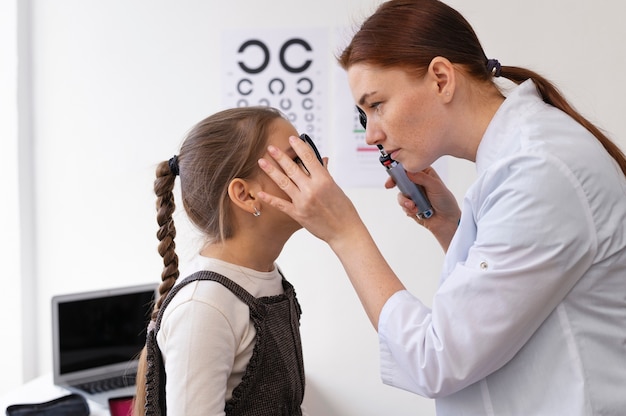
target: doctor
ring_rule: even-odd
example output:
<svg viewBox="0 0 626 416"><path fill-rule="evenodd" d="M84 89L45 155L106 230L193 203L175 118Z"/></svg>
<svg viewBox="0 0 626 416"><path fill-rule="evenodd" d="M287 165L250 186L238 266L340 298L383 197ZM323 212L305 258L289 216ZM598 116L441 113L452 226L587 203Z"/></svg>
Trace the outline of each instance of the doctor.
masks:
<svg viewBox="0 0 626 416"><path fill-rule="evenodd" d="M294 137L290 143L310 171L308 176L286 154L270 146L269 153L282 169L262 158L258 163L291 199L259 192L258 197L288 214L329 245L341 261L379 337L382 380L390 385L436 399L438 415L624 415L626 404L626 158L613 142L572 108L549 81L528 69L504 65L486 56L470 24L457 12L438 0L387 0L364 22L338 60L346 71L355 102L368 118L366 141L381 145L408 170L411 180L423 186L434 208L434 216L424 221L415 217L415 204L400 195L401 208L434 234L446 254L441 282L430 308L408 292L382 256L352 204L323 167L315 164L313 151ZM475 162L478 176L460 207L430 165L445 154ZM518 85L507 95L496 86L494 77L503 77Z"/></svg>

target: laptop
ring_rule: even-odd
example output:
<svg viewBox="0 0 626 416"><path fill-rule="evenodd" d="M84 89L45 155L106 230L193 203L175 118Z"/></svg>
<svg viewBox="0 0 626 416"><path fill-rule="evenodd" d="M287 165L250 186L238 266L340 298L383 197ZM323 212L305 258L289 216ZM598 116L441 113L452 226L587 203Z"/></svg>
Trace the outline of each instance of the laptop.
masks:
<svg viewBox="0 0 626 416"><path fill-rule="evenodd" d="M54 384L107 407L109 398L134 396L135 392L135 380L138 362L138 356L145 344L146 330L156 293L157 283L53 296L52 301L53 380Z"/></svg>

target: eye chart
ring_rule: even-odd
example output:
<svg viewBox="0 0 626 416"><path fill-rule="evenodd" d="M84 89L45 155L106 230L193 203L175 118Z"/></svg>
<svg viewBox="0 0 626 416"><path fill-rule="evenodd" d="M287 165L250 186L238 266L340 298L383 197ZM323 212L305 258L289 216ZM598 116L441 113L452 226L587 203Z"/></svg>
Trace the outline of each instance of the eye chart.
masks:
<svg viewBox="0 0 626 416"><path fill-rule="evenodd" d="M330 157L329 170L339 185L348 188L381 188L388 176L379 161L379 150L365 142L365 132L359 121L345 71L335 62L336 46L330 45L328 28L299 28L287 29L246 28L226 31L222 33L222 106L227 107L238 107L264 105L277 108L286 115L300 133L306 133L312 138L321 155ZM346 43L335 34L332 40L335 44Z"/></svg>
<svg viewBox="0 0 626 416"><path fill-rule="evenodd" d="M329 59L332 55L326 30L307 28L292 29L245 29L223 32L222 55L223 78L222 83L222 104L226 107L241 107L261 105L275 107L285 114L300 133L307 133L312 139L322 155L327 156L329 151L328 140L328 72Z"/></svg>

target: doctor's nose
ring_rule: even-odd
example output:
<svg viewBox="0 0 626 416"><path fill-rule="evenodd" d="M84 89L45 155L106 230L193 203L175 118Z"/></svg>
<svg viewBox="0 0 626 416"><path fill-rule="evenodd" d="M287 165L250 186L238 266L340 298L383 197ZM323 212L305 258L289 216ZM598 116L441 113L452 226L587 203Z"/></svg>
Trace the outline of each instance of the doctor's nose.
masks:
<svg viewBox="0 0 626 416"><path fill-rule="evenodd" d="M375 145L380 144L384 141L385 135L383 131L374 123L369 123L369 121L365 131L365 140L368 145Z"/></svg>

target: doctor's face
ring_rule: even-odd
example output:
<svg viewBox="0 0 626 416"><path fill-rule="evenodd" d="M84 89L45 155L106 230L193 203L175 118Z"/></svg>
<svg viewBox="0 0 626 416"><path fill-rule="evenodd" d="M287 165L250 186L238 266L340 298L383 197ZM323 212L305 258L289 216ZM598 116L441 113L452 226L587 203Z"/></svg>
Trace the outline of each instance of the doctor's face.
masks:
<svg viewBox="0 0 626 416"><path fill-rule="evenodd" d="M348 78L353 97L358 107L362 109L367 117L366 142L371 145L382 145L392 158L398 160L409 171L419 171L429 166L446 152L445 146L446 122L443 105L441 104L439 86L427 77L417 77L400 68L382 68L366 64L356 64L348 69Z"/></svg>

